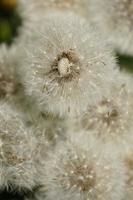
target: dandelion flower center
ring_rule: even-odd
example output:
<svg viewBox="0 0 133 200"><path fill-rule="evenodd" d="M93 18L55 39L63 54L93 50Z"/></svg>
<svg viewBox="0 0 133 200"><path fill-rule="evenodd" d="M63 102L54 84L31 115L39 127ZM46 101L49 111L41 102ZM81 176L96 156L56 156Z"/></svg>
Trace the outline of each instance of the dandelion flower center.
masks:
<svg viewBox="0 0 133 200"><path fill-rule="evenodd" d="M1 142L0 151L0 156L3 160L4 161L10 165L16 166L15 165L23 163L26 159L21 156L18 155L14 152L12 150L9 146L9 140L11 144L14 145L16 144L14 140L15 139L10 136L5 133L7 132L0 131L0 138ZM20 142L21 140L19 137L18 139L17 137L17 142L18 144L22 142ZM19 142L19 138L20 140Z"/></svg>
<svg viewBox="0 0 133 200"><path fill-rule="evenodd" d="M85 160L85 156L82 161L80 157L79 159L77 155L75 158L76 159L71 159L71 162L67 162L64 166L65 172L60 178L61 184L62 184L64 188L68 189L73 188L77 189L81 192L86 191L90 191L91 193L92 188L94 188L96 180L96 175L91 164L86 164Z"/></svg>
<svg viewBox="0 0 133 200"><path fill-rule="evenodd" d="M60 54L54 62L52 66L52 73L53 71L57 73L58 75L59 80L62 80L63 77L66 81L67 80L71 81L73 79L77 78L80 73L80 62L78 57L74 51L72 50L71 50L67 52L63 52L61 55Z"/></svg>
<svg viewBox="0 0 133 200"><path fill-rule="evenodd" d="M63 76L64 76L70 73L71 62L70 64L68 58L63 58L59 61L58 66L58 70L60 75Z"/></svg>

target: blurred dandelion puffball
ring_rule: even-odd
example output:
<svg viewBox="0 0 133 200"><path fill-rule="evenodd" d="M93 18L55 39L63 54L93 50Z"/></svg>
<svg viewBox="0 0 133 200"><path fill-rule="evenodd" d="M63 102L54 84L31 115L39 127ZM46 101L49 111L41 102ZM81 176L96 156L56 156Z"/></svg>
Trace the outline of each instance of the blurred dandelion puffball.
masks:
<svg viewBox="0 0 133 200"><path fill-rule="evenodd" d="M20 34L22 38L25 33L27 38L28 30L30 31L31 23L32 22L39 22L39 21L42 17L44 15L50 10L50 12L58 11L65 12L70 11L81 16L85 18L88 18L88 10L89 4L88 0L48 0L26 0L19 0L18 2L18 6L17 8L23 20L22 28L20 28Z"/></svg>
<svg viewBox="0 0 133 200"><path fill-rule="evenodd" d="M126 185L126 196L128 200L132 200L133 196L133 148L131 148L129 152L126 154L125 153L125 158L124 162L127 170L127 174Z"/></svg>
<svg viewBox="0 0 133 200"><path fill-rule="evenodd" d="M132 31L133 33L133 0L113 0L109 1L103 0L93 0L91 1L90 2L90 16L97 21L101 28L106 33L108 38L110 38L111 43L113 43L115 49L125 54L129 54L133 55L133 36Z"/></svg>
<svg viewBox="0 0 133 200"><path fill-rule="evenodd" d="M16 58L13 58L13 50L9 49L5 46L4 45L0 47L0 98L4 98L8 99L13 97L17 94L18 90L18 88L19 84L17 79L15 75L15 66Z"/></svg>
<svg viewBox="0 0 133 200"><path fill-rule="evenodd" d="M89 0L59 0L37 0L39 1L34 0L30 0L30 5L28 5L32 7L32 9L36 9L36 10L44 12L48 10L56 10L63 11L63 12L68 10L76 13L82 16L83 16L87 17L88 15Z"/></svg>
<svg viewBox="0 0 133 200"><path fill-rule="evenodd" d="M44 148L44 143L46 140L46 146L49 146L51 149L51 146L53 146L57 143L59 139L63 139L67 138L64 136L66 135L65 133L67 130L68 129L67 120L60 119L48 116L47 117L47 118L42 119L40 118L38 123L36 124L34 124L35 129L35 133L38 139L39 141L40 139L40 147L41 145L43 150Z"/></svg>
<svg viewBox="0 0 133 200"><path fill-rule="evenodd" d="M45 162L45 157L47 157L47 153L52 149L55 147L59 140L66 140L66 135L67 127L65 121L66 120L56 119L58 118L49 119L49 117L46 118L48 119L38 119L38 123L32 125L32 129L34 130L34 135L36 136L37 142L37 146L36 148L37 152L36 157L36 161L38 164L37 170L39 178L38 176L38 178L40 185L43 184L43 179L41 175L44 174L44 167L43 169Z"/></svg>
<svg viewBox="0 0 133 200"><path fill-rule="evenodd" d="M114 80L117 73L115 69L116 67L114 59L111 53L111 49L106 45L103 38L99 38L99 34L96 34L97 30L91 25L88 25L85 20L69 12L67 14L67 18L62 12L54 12L51 14L46 14L42 21L42 27L34 27L32 33L31 40L25 41L26 54L20 67L20 77L25 86L25 90L28 95L36 101L41 112L49 112L55 115L63 116L66 115L72 116L79 115L86 107L89 103L96 102L101 96L102 91L105 95L109 91L110 85Z"/></svg>
<svg viewBox="0 0 133 200"><path fill-rule="evenodd" d="M119 146L119 148L116 147L116 150L115 150L113 145L112 147L114 150L115 151L119 154L119 158L123 163L125 167L126 172L125 187L125 198L123 199L132 200L133 194L133 147L132 142L129 142L127 146L127 143L123 149L123 145ZM128 141L132 140L132 135L130 135Z"/></svg>
<svg viewBox="0 0 133 200"><path fill-rule="evenodd" d="M68 135L68 140L64 142L59 142L53 152L49 152L45 164L44 171L46 175L44 182L45 187L46 191L46 200L51 200L55 199L62 200L82 200L80 199L87 200L85 199L93 200L95 199L100 200L104 200L106 199L111 200L118 199L116 200L122 199L124 190L125 170L123 166L119 160L114 156L115 154L110 153L110 149L105 147L104 152L102 148L102 144L98 141L82 132L82 133L77 132Z"/></svg>
<svg viewBox="0 0 133 200"><path fill-rule="evenodd" d="M26 114L27 112L27 116L26 117L30 115L32 113L33 116L32 106L32 102L31 104L30 99L28 100L25 95L23 86L20 81L19 78L17 70L22 58L18 50L17 52L16 44L13 44L11 48L8 48L6 45L0 46L0 100L4 100L16 107L20 110ZM34 119L37 113L34 108ZM28 110L27 108L28 106Z"/></svg>
<svg viewBox="0 0 133 200"><path fill-rule="evenodd" d="M133 93L130 86L130 88L125 84L127 83L120 85L122 84L117 83L117 85L113 85L111 90L110 91L110 95L106 96L103 96L103 99L98 102L97 103L90 106L89 105L86 111L76 123L76 127L83 129L87 131L90 131L101 139L106 141L111 142L111 141L118 146L127 145L128 145L130 141L132 144L133 140L133 136L132 136L132 140L128 140L129 136L132 135L132 130L133 126L132 127L133 115Z"/></svg>
<svg viewBox="0 0 133 200"><path fill-rule="evenodd" d="M36 141L31 131L26 128L23 122L21 114L19 114L16 110L6 103L0 102L0 188L3 189L10 187L10 188L19 190L19 191L27 189L31 189L35 186L36 180L36 170L34 160L34 150L36 146Z"/></svg>

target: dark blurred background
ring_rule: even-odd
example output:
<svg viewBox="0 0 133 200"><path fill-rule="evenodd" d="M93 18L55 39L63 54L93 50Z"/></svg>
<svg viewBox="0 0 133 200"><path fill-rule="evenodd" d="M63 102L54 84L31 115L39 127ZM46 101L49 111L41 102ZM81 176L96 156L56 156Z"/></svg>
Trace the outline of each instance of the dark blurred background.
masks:
<svg viewBox="0 0 133 200"><path fill-rule="evenodd" d="M12 45L10 44L12 43L14 38L16 37L18 33L18 29L22 22L21 17L20 18L18 11L17 13L18 0L0 0L0 44L5 43L8 45Z"/></svg>
<svg viewBox="0 0 133 200"><path fill-rule="evenodd" d="M5 190L4 190L2 191L0 191L0 200L24 200L24 195L22 194L18 194L18 193L14 191L15 192L11 191L13 192Z"/></svg>

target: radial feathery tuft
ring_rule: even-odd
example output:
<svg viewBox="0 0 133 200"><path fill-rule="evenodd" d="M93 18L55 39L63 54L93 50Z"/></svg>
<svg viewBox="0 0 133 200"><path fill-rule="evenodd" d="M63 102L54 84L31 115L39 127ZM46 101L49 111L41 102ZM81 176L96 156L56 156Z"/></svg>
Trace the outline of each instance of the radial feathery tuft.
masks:
<svg viewBox="0 0 133 200"><path fill-rule="evenodd" d="M45 178L44 182L46 191L45 196L46 194L46 200L50 200L58 198L58 200L75 200L75 199L79 200L83 199L84 200L88 199L91 200L97 199L98 200L102 200L106 199L110 200L117 199L121 199L123 196L123 189L125 177L124 173L125 169L121 163L112 153L111 155L108 148L105 154L101 149L101 144L93 138L87 136L83 133L74 133L68 134L68 141L63 142L59 142L53 152L49 152L46 160L46 164L44 168ZM96 143L99 149L95 148Z"/></svg>
<svg viewBox="0 0 133 200"><path fill-rule="evenodd" d="M27 129L23 121L23 117L13 108L7 104L2 102L0 104L0 188L3 189L10 187L14 190L17 188L19 191L24 189L29 189L31 190L35 185L36 169L36 165L34 161L34 156L36 144L36 140L31 130Z"/></svg>
<svg viewBox="0 0 133 200"><path fill-rule="evenodd" d="M72 13L67 13L67 19L62 12L54 12L51 14L47 13L42 21L42 27L33 31L32 40L30 38L25 44L27 55L26 53L25 58L22 62L22 65L20 69L20 73L22 80L25 84L25 90L27 94L37 102L40 112L49 112L55 115L64 116L64 115L75 116L79 115L86 107L89 103L96 102L101 97L102 93L107 94L111 84L114 80L117 73L114 58L111 53L111 49L106 45L104 38L100 38L94 26L90 25L83 19Z"/></svg>

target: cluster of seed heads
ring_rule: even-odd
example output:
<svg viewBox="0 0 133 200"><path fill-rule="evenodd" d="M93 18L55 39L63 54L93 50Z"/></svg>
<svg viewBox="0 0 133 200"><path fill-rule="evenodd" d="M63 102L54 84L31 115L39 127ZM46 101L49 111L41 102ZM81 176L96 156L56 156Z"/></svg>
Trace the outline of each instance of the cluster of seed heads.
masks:
<svg viewBox="0 0 133 200"><path fill-rule="evenodd" d="M22 193L28 191L24 196L24 200L120 200L124 199L129 200L133 200L133 155L132 151L133 137L133 99L132 78L125 75L120 72L114 53L115 49L132 53L133 29L133 0L82 0L27 0L13 1L2 0L0 4L11 7L15 6L16 11L19 11L23 20L19 35L10 48L0 46L0 191L5 190Z"/></svg>

